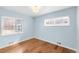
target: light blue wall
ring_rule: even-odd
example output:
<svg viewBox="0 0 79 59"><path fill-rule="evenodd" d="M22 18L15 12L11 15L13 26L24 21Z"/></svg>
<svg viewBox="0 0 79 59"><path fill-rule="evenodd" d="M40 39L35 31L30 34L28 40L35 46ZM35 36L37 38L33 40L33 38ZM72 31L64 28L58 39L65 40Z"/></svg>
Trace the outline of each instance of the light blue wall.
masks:
<svg viewBox="0 0 79 59"><path fill-rule="evenodd" d="M8 10L1 8L0 9L0 19L1 21L1 16L9 16L18 17L22 17L23 19L23 31L24 33L23 34L19 34L6 36L0 36L0 47L4 47L5 46L10 42L12 42L24 39L24 38L28 38L34 36L33 31L34 33L33 29L33 25L34 27L33 22L34 22L32 18L32 17L22 14Z"/></svg>
<svg viewBox="0 0 79 59"><path fill-rule="evenodd" d="M54 12L40 16L36 17L35 20L35 33L36 37L37 37L48 40L48 41L55 42L60 42L63 44L61 45L67 46L72 48L76 48L76 39L77 41L76 36L76 7L72 7L67 9L66 9L55 12ZM69 16L70 18L70 26L66 26L60 27L62 26L56 27L45 27L44 24L44 20L50 18L48 19L56 17L62 17L63 16Z"/></svg>
<svg viewBox="0 0 79 59"><path fill-rule="evenodd" d="M76 11L77 10L76 7L68 8L68 9L60 10L61 11L53 12L48 14L45 14L46 15L39 16L35 18L33 20L32 17L29 16L28 15L21 14L16 12L10 11L10 10L6 10L6 9L0 8L0 20L1 20L1 16L13 16L13 17L22 17L23 18L23 24L24 26L23 26L23 31L25 32L23 34L10 35L10 36L0 36L0 47L6 46L6 44L8 44L9 42L14 42L14 41L22 40L22 39L29 38L29 37L33 37L33 36L39 37L39 38L45 39L52 42L61 42L62 44L66 46L71 47L71 48L76 48L76 47L79 48L78 45L79 45L79 43L78 42L79 42L79 40L78 39L76 39ZM70 21L71 23L70 26L67 26L67 27L44 27L44 24L43 23L44 23L44 19L47 19L47 18L62 17L62 16L70 16L70 19L72 19ZM76 43L78 43L78 45L76 46ZM79 11L78 11L79 14ZM78 9L79 10L79 8ZM79 17L78 18L79 19ZM77 41L78 40L78 42ZM79 25L79 24L78 24ZM79 34L78 34L79 35Z"/></svg>
<svg viewBox="0 0 79 59"><path fill-rule="evenodd" d="M77 49L79 50L79 7L77 7ZM79 52L79 51L78 51L78 52Z"/></svg>

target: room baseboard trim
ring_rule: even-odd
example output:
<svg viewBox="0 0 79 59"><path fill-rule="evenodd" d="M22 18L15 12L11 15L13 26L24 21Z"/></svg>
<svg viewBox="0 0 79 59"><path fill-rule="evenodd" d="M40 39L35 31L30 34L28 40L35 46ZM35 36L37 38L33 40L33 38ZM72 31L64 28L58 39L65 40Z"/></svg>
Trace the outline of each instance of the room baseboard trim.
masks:
<svg viewBox="0 0 79 59"><path fill-rule="evenodd" d="M67 48L73 50L77 52L78 51L79 53L79 50L73 48L67 47L69 46L60 45L54 42L49 41L45 39L39 37L33 36L34 37L29 37L22 40L17 41L7 45L3 47L0 48L3 48L14 45L20 43L20 42L28 40L34 38L39 39L44 41L49 42L56 45Z"/></svg>
<svg viewBox="0 0 79 59"><path fill-rule="evenodd" d="M61 45L54 42L49 41L45 39L38 37L34 37L36 38L44 41L49 42L56 45L63 47L76 51L76 52L79 51L79 50L72 48L69 47L61 44Z"/></svg>
<svg viewBox="0 0 79 59"><path fill-rule="evenodd" d="M23 41L25 41L33 38L35 37L30 37L23 39L16 42L13 42L11 45L17 44Z"/></svg>
<svg viewBox="0 0 79 59"><path fill-rule="evenodd" d="M10 43L12 44L6 44L5 46L1 47L0 48L0 49L3 48L14 45L20 43L20 42L28 40L33 38L35 37L29 37L22 40L20 40Z"/></svg>

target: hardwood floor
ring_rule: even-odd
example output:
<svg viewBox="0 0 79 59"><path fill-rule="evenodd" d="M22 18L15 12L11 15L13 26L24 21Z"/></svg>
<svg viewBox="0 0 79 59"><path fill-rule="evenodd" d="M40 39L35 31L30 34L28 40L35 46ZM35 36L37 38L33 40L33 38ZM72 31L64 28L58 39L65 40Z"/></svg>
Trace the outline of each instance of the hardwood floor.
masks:
<svg viewBox="0 0 79 59"><path fill-rule="evenodd" d="M73 50L62 47L61 47L57 45L46 42L35 38L34 38L27 40L14 45L0 49L0 53L74 53L76 51L73 51Z"/></svg>

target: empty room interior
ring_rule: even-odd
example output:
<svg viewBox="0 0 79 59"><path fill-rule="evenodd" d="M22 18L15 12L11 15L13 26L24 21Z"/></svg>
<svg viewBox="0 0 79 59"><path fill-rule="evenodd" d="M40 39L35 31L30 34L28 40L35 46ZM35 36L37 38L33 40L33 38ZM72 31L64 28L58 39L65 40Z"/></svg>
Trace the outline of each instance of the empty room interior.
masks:
<svg viewBox="0 0 79 59"><path fill-rule="evenodd" d="M0 6L0 53L78 53L79 51L79 7L77 6Z"/></svg>

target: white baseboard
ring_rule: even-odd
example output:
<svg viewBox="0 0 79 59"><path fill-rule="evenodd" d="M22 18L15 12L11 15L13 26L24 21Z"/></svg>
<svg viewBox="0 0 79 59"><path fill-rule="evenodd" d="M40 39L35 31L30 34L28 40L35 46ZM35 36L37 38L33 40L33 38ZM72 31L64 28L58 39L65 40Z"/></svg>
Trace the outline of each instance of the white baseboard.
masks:
<svg viewBox="0 0 79 59"><path fill-rule="evenodd" d="M14 45L15 44L17 44L23 41L25 41L33 38L35 37L30 37L20 40L10 43L6 44L2 47L0 47L1 48L3 48Z"/></svg>
<svg viewBox="0 0 79 59"><path fill-rule="evenodd" d="M79 50L73 48L60 44L58 44L55 42L50 41L39 37L34 37L36 38L44 41L49 42L56 45L63 47L76 51L76 52L79 51Z"/></svg>
<svg viewBox="0 0 79 59"><path fill-rule="evenodd" d="M17 44L23 41L30 40L28 39L36 38L44 41L49 42L56 45L67 48L75 51L79 51L79 50L72 48L71 48L67 46L61 45L63 44L60 45L55 42L49 41L45 39L39 37L33 36L34 37L29 37L19 41L14 42L3 47L0 48L3 48L14 45L15 44Z"/></svg>

